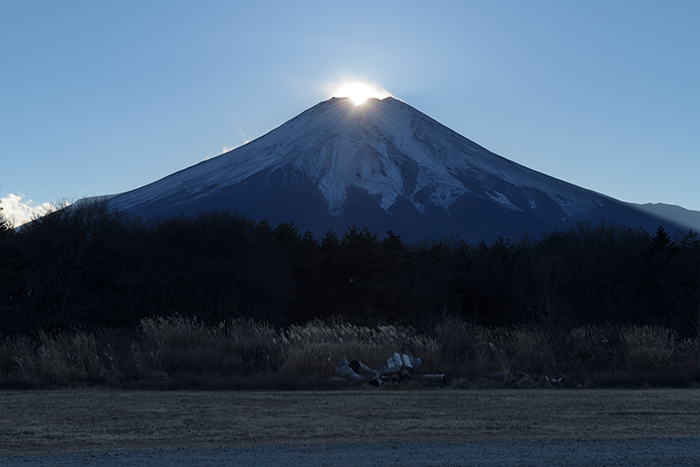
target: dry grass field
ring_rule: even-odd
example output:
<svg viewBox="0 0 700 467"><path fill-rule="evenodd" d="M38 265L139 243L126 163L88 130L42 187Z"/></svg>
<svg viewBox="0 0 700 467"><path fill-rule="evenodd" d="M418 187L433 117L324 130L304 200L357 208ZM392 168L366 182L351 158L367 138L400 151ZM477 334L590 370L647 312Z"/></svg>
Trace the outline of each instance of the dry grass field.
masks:
<svg viewBox="0 0 700 467"><path fill-rule="evenodd" d="M453 389L306 391L273 392L223 391L122 391L96 388L40 391L0 391L0 454L141 448L267 444L391 441L474 441L479 440L666 437L700 437L700 389L498 390L457 390Z"/></svg>

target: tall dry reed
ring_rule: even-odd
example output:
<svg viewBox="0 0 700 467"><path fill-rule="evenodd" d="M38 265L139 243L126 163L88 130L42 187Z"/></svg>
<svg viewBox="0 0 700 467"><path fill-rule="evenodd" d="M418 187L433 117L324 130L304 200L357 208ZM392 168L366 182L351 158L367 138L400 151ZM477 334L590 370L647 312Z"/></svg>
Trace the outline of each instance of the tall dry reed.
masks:
<svg viewBox="0 0 700 467"><path fill-rule="evenodd" d="M669 328L644 325L646 326L626 326L621 329L621 336L626 348L625 361L629 370L640 372L656 372L669 369L674 363L674 350L679 339L678 334Z"/></svg>
<svg viewBox="0 0 700 467"><path fill-rule="evenodd" d="M157 383L159 387L175 387L183 381L243 380L256 377L258 381L289 380L293 376L328 378L333 375L336 359L345 356L376 369L396 352L422 358L427 371L447 372L451 377L476 380L492 374L507 375L503 382L510 385L521 374L556 377L566 375L573 384L642 384L648 380L655 384L687 384L700 382L700 372L696 360L697 339L681 339L672 329L650 326L590 326L575 328L557 337L536 328L522 327L512 328L475 326L457 318L446 319L436 326L431 336L420 334L413 328L396 325L365 327L338 320L316 320L277 331L269 323L246 320L234 320L208 326L194 318L172 316L143 319L138 333L70 331L42 331L30 336L5 337L0 339L0 384L38 387L83 384Z"/></svg>
<svg viewBox="0 0 700 467"><path fill-rule="evenodd" d="M479 374L495 372L521 372L541 374L550 371L557 363L552 352L550 343L545 334L534 328L519 327L514 329L510 328L477 326L469 324L459 319L449 318L435 327L434 334L440 349L440 358L458 371L460 367L473 376Z"/></svg>
<svg viewBox="0 0 700 467"><path fill-rule="evenodd" d="M393 325L383 325L372 328L331 320L314 320L304 325L294 325L281 333L285 350L285 360L281 370L288 372L309 374L332 375L335 368L335 362L338 357L346 356L350 360L358 360L373 368L377 368L396 352L421 358L427 365L438 359L439 350L436 341L432 338L418 334L413 328Z"/></svg>
<svg viewBox="0 0 700 467"><path fill-rule="evenodd" d="M96 334L80 330L56 332L40 331L34 340L24 335L5 339L0 354L1 366L5 373L4 379L33 385L56 384L60 385L78 382L103 382L120 378L114 362L113 351L109 345L101 345Z"/></svg>
<svg viewBox="0 0 700 467"><path fill-rule="evenodd" d="M257 373L277 370L282 361L283 351L278 333L269 323L240 319L220 323L216 326L206 326L195 318L173 316L167 317L148 318L141 321L143 343L132 348L141 376L150 374L160 376L184 373L199 375L204 374L224 375Z"/></svg>

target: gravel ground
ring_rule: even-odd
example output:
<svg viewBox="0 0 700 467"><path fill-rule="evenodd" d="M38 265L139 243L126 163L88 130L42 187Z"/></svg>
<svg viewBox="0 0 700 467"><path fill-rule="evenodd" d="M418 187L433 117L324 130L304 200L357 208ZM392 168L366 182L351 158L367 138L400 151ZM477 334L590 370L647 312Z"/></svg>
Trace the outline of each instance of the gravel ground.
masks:
<svg viewBox="0 0 700 467"><path fill-rule="evenodd" d="M204 467L227 466L344 466L382 467L397 466L475 466L483 467L546 466L588 467L593 466L700 466L700 438L638 438L633 439L469 442L465 443L420 442L416 443L366 443L258 446L218 448L196 448L149 450L98 451L67 454L20 456L0 456L0 465L5 467L26 466L94 466L107 467L130 466L193 466Z"/></svg>

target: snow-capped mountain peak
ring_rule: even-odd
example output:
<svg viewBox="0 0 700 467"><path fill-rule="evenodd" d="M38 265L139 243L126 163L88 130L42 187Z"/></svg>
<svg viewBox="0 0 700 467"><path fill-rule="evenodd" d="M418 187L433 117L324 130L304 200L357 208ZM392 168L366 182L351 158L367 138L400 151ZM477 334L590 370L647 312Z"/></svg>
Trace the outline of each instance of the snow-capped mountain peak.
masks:
<svg viewBox="0 0 700 467"><path fill-rule="evenodd" d="M510 216L522 227L532 229L540 223L547 227L580 218L615 202L609 198L539 173L492 153L396 98L389 97L382 99L370 99L358 106L348 98L334 98L320 103L266 134L238 148L173 174L149 185L115 197L112 205L144 215L189 213L204 209L230 208L255 217L267 217L274 221L292 220L302 227L325 229L334 225L342 230L343 223L376 224L376 228L410 226L414 231L422 223L430 224L425 233L460 233L477 218L466 214L470 210L478 214L477 230L492 233ZM420 236L420 232L411 232L408 236Z"/></svg>

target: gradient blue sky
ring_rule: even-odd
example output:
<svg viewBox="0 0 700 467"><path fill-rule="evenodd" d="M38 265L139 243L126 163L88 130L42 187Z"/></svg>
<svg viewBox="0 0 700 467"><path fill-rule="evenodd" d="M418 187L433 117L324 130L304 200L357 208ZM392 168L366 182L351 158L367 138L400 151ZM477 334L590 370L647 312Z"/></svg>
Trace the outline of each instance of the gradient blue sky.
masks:
<svg viewBox="0 0 700 467"><path fill-rule="evenodd" d="M665 202L700 211L700 1L454 1L334 2L128 1L107 2L83 1L6 1L0 8L0 198L23 196L22 202L32 204L128 191L256 138L330 96L331 83L357 79L373 82L452 129L500 155L541 172L628 202Z"/></svg>

